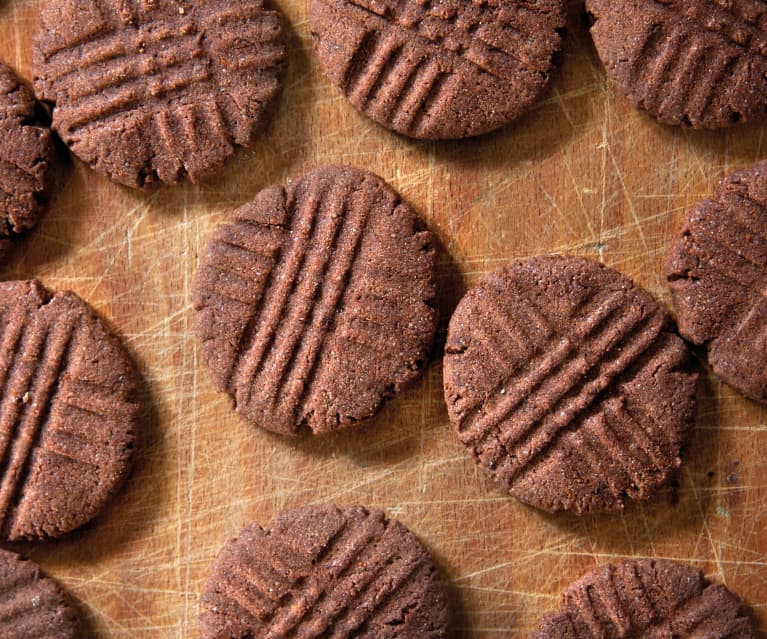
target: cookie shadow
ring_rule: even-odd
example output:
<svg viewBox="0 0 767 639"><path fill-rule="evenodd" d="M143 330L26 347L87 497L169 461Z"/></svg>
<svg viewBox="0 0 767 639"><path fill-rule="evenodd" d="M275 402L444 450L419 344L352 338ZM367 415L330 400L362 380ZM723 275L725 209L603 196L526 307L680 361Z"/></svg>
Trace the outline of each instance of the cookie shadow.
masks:
<svg viewBox="0 0 767 639"><path fill-rule="evenodd" d="M449 613L449 624L448 639L469 639L471 635L469 610L461 595L461 590L449 577L450 573L449 568L450 560L438 550L420 540L428 550L432 560L439 570L443 581Z"/></svg>
<svg viewBox="0 0 767 639"><path fill-rule="evenodd" d="M722 174L732 172L739 166L728 167L732 164L748 167L760 159L764 158L767 152L764 148L764 141L767 134L767 121L755 121L754 122L740 123L728 128L715 130L699 130L688 128L679 129L686 143L690 145L697 156L702 158L705 164L707 158L711 158L713 166L717 166L723 157L727 165L722 166ZM714 187L713 182L709 190L713 193ZM669 129L673 127L663 127Z"/></svg>
<svg viewBox="0 0 767 639"><path fill-rule="evenodd" d="M96 639L99 635L97 632L95 621L97 614L84 600L79 599L67 590L65 590L67 601L77 612L79 619L79 639Z"/></svg>
<svg viewBox="0 0 767 639"><path fill-rule="evenodd" d="M437 279L438 283L437 306L438 313L436 334L433 352L432 364L442 359L450 319L466 290L466 280L461 266L455 258L449 251L445 239L435 232L436 246L438 254L437 263Z"/></svg>
<svg viewBox="0 0 767 639"><path fill-rule="evenodd" d="M741 610L745 617L749 618L753 632L754 639L767 639L767 618L760 617L756 610L750 602L742 602Z"/></svg>
<svg viewBox="0 0 767 639"><path fill-rule="evenodd" d="M303 432L296 438L267 433L269 437L279 441L279 445L290 445L307 456L319 459L327 459L344 456L357 467L384 466L395 465L416 455L425 430L435 428L439 425L439 420L433 419L433 414L444 412L433 406L432 389L441 387L441 367L431 361L423 375L405 388L395 397L387 399L377 414L361 423L338 432L319 435ZM429 413L429 418L424 418L423 411Z"/></svg>
<svg viewBox="0 0 767 639"><path fill-rule="evenodd" d="M564 533L575 531L592 541L596 552L628 556L653 554L653 544L675 537L686 532L700 530L706 523L711 508L713 491L707 489L715 483L719 432L717 426L719 400L701 364L697 367L702 373L698 383L695 427L681 453L682 465L672 473L669 481L650 500L640 502L628 501L623 511L611 513L596 513L579 516L569 513L542 513L541 516Z"/></svg>

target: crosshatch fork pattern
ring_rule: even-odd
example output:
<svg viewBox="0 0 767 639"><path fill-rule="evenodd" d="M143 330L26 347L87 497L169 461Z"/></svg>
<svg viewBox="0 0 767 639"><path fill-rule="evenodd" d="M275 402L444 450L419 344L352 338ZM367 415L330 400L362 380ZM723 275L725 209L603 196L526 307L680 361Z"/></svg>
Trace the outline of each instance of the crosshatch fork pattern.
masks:
<svg viewBox="0 0 767 639"><path fill-rule="evenodd" d="M55 103L52 126L79 157L99 171L130 186L142 186L157 180L174 183L187 174L194 180L202 178L232 154L235 145L247 145L265 125L279 91L279 79L286 56L280 17L260 0L231 3L220 0L198 0L192 4L163 0L114 3L96 0L80 3L69 0L45 8L43 22L52 28L36 40L36 92L40 98ZM77 26L64 33L56 24L70 20ZM101 138L109 141L105 149L97 148ZM113 136L110 132L120 129L123 135Z"/></svg>
<svg viewBox="0 0 767 639"><path fill-rule="evenodd" d="M423 40L443 51L450 52L456 64L461 58L481 71L489 74L499 80L510 80L513 76L512 70L525 69L536 56L546 56L546 50L541 43L526 37L524 29L531 27L527 23L546 22L547 16L533 5L506 6L485 0L474 2L446 2L387 0L348 0L347 11L352 14L360 13L376 16L383 32L396 26L414 32ZM349 71L360 65L357 58L365 47L360 46L350 61ZM380 74L380 68L369 72L370 76ZM493 53L498 61L493 63ZM351 89L347 82L347 91Z"/></svg>
<svg viewBox="0 0 767 639"><path fill-rule="evenodd" d="M484 469L504 488L524 501L548 509L571 509L577 512L621 507L626 496L645 497L664 481L675 466L692 417L694 383L685 372L689 357L679 338L670 332L669 317L648 295L617 275L586 261L541 259L514 264L490 275L463 299L452 318L445 359L446 397L449 413L461 439ZM659 372L676 399L670 411L666 397L655 397L643 389L651 385L655 394L669 389L657 387L655 378ZM553 477L571 477L572 487L560 485ZM580 497L581 483L592 489L589 497ZM550 491L535 485L551 484Z"/></svg>
<svg viewBox="0 0 767 639"><path fill-rule="evenodd" d="M57 543L21 546L82 602L94 639L198 639L198 599L211 563L224 542L250 522L269 523L278 511L312 502L366 503L402 520L434 553L450 579L458 639L503 639L529 636L538 620L559 608L561 593L574 578L615 558L657 556L690 561L749 600L762 631L767 631L767 583L765 411L708 375L701 388L699 421L674 487L645 505L612 517L576 519L538 515L486 482L449 428L438 356L423 379L388 406L367 430L290 444L245 424L214 389L195 336L191 289L198 260L216 227L261 189L323 163L340 162L365 167L384 177L418 210L446 247L440 262L440 314L447 319L461 291L513 258L552 252L581 254L616 267L668 303L662 268L664 254L683 216L698 200L710 196L719 177L765 157L765 129L756 126L712 135L661 127L635 111L611 89L589 43L580 2L572 2L562 68L549 95L522 123L478 140L436 144L405 141L360 118L324 76L312 49L306 1L284 0L278 3L293 30L283 103L263 141L235 159L226 173L206 184L139 194L118 187L72 162L50 212L9 263L4 278L39 276L51 289L73 289L114 323L146 375L157 417L127 488L117 496L115 507L80 532ZM29 45L43 0L0 3L0 56L28 79L32 77Z"/></svg>
<svg viewBox="0 0 767 639"><path fill-rule="evenodd" d="M636 4L637 22L642 27L626 34L625 39L617 44L605 35L621 21L621 3L610 3L603 0L590 0L590 8L598 17L595 27L597 47L608 61L609 72L631 99L666 123L716 127L762 117L766 105L759 87L767 87L764 77L767 69L767 7L759 0L710 1L644 0ZM753 83L753 88L743 90L744 83Z"/></svg>
<svg viewBox="0 0 767 639"><path fill-rule="evenodd" d="M564 631L564 636L580 637L590 639L601 637L615 637L621 639L637 636L646 637L667 634L686 637L705 636L727 637L732 639L753 637L751 622L737 597L728 592L722 584L708 584L695 567L659 560L639 560L622 562L601 567L579 579L565 590L562 612L547 617L533 635L533 639L545 639Z"/></svg>
<svg viewBox="0 0 767 639"><path fill-rule="evenodd" d="M270 187L234 213L235 221L218 229L203 258L195 287L195 305L204 352L217 387L231 395L238 410L257 424L274 432L295 433L306 427L319 434L372 416L382 401L420 374L434 331L434 251L430 232L423 230L412 209L376 176L365 172L331 167L308 173L288 188ZM340 369L348 378L336 378Z"/></svg>
<svg viewBox="0 0 767 639"><path fill-rule="evenodd" d="M557 30L564 21L562 5L550 0L528 3L508 3L486 0L468 2L419 0L316 0L313 6L314 30L320 42L319 54L331 76L354 106L385 126L414 137L457 137L461 126L477 128L464 131L461 135L474 135L494 128L520 114L537 98L548 79L554 53L558 50L560 41ZM485 112L489 107L480 105L481 100L492 94L493 114ZM451 111L461 112L464 123L449 123ZM479 96L467 101L467 87Z"/></svg>
<svg viewBox="0 0 767 639"><path fill-rule="evenodd" d="M217 559L202 599L202 637L209 639L221 625L237 632L243 627L261 636L277 639L292 637L379 637L400 625L402 635L420 630L424 639L442 636L441 632L427 626L428 616L425 606L441 606L431 620L437 625L444 621L445 603L437 573L426 551L401 524L384 519L382 512L372 512L353 506L340 511L320 506L312 513L303 512L297 525L314 526L313 533L299 540L281 524L280 531L266 530L257 525L251 525L226 545ZM408 607L403 611L397 597L404 597Z"/></svg>

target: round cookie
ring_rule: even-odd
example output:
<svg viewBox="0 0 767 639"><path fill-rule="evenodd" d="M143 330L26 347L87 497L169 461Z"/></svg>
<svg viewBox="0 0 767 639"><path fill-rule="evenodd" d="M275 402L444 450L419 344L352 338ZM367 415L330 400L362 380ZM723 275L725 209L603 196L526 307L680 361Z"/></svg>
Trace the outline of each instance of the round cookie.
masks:
<svg viewBox="0 0 767 639"><path fill-rule="evenodd" d="M253 523L224 546L213 564L201 597L200 639L238 639L242 637L279 639L327 636L360 639L442 639L447 637L449 612L442 580L427 551L413 534L396 520L388 520L383 512L358 506L313 505L280 513L268 531Z"/></svg>
<svg viewBox="0 0 767 639"><path fill-rule="evenodd" d="M286 187L271 186L234 212L233 221L218 228L200 263L194 286L197 332L217 390L230 393L237 412L267 430L288 435L307 429L315 433L334 431L373 416L385 398L393 395L422 372L436 329L434 240L411 209L392 188L372 173L354 168L324 167L312 171Z"/></svg>
<svg viewBox="0 0 767 639"><path fill-rule="evenodd" d="M666 263L666 275L678 321L680 333L688 340L707 349L709 362L715 374L750 398L762 402L767 402L767 341L765 330L767 323L767 202L767 162L761 162L751 169L738 172L721 180L712 198L698 202L689 214L668 253Z"/></svg>
<svg viewBox="0 0 767 639"><path fill-rule="evenodd" d="M767 5L749 0L730 0L726 2L702 0L586 0L586 6L594 21L591 32L596 48L610 78L621 92L638 108L645 110L665 124L691 126L695 128L714 129L752 120L763 120L767 111Z"/></svg>
<svg viewBox="0 0 767 639"><path fill-rule="evenodd" d="M172 185L187 175L194 183L215 171L232 155L236 146L248 146L267 123L278 99L286 53L280 15L261 0L153 0L149 2L129 3L106 0L60 0L43 3L41 30L34 41L35 92L39 99L53 104L53 128L79 158L99 173L130 187L143 187L159 181Z"/></svg>
<svg viewBox="0 0 767 639"><path fill-rule="evenodd" d="M691 359L683 341L673 332L668 315L651 296L618 272L585 258L550 256L517 261L484 277L459 303L450 322L444 357L444 389L449 415L460 440L471 452L477 462L502 488L525 503L550 511L565 510L580 513L623 508L626 499L647 499L680 464L679 451L693 424L697 374L690 370Z"/></svg>
<svg viewBox="0 0 767 639"><path fill-rule="evenodd" d="M36 281L10 281L0 283L0 503L0 535L11 540L62 536L93 518L122 483L129 468L138 416L136 371L124 348L88 305L72 292L49 293Z"/></svg>
<svg viewBox="0 0 767 639"><path fill-rule="evenodd" d="M3 142L0 147L0 263L4 260L16 236L31 228L36 224L48 201L52 182L52 170L55 153L53 138L49 129L38 121L34 96L9 67L0 62L0 138Z"/></svg>
<svg viewBox="0 0 767 639"><path fill-rule="evenodd" d="M0 591L2 595L0 602L0 636L6 639L80 639L81 631L78 614L68 601L66 595L54 581L42 575L38 566L31 561L23 560L16 554L0 549Z"/></svg>
<svg viewBox="0 0 767 639"><path fill-rule="evenodd" d="M722 584L710 584L697 568L668 560L639 559L601 566L570 585L563 594L563 604L560 611L543 619L532 634L532 639L612 639L616 637L694 637L698 639L751 639L756 637L742 602Z"/></svg>
<svg viewBox="0 0 767 639"><path fill-rule="evenodd" d="M495 129L517 118L537 100L548 86L554 57L561 47L561 32L566 22L566 2L559 0L310 0L310 28L315 40L315 47L326 74L355 108L386 128L407 136L424 139L454 139L478 135Z"/></svg>

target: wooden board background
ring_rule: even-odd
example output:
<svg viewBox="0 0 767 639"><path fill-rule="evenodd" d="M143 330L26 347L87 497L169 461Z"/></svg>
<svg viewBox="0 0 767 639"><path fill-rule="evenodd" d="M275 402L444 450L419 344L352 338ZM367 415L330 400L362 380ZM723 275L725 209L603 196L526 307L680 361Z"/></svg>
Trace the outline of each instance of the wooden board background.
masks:
<svg viewBox="0 0 767 639"><path fill-rule="evenodd" d="M443 312L447 317L463 289L510 258L550 252L574 253L602 259L668 301L661 275L662 256L683 212L712 191L718 176L765 157L764 127L750 126L713 134L666 128L635 111L608 86L587 34L580 4L573 3L563 63L548 97L518 123L480 139L449 143L415 142L392 135L357 114L323 76L311 49L305 0L278 0L290 25L289 69L280 111L265 136L251 149L240 153L220 176L206 183L139 193L112 184L68 159L60 188L44 221L11 260L5 278L39 277L49 287L73 289L102 312L123 335L147 379L150 416L144 425L144 442L131 481L109 509L92 524L59 542L19 545L81 600L93 639L196 638L197 602L209 564L223 543L251 520L268 523L278 510L320 500L379 506L411 527L434 551L450 580L457 637L526 637L539 617L557 607L561 588L585 571L612 558L651 556L692 561L749 600L763 635L767 625L767 431L765 411L711 378L703 386L698 425L677 483L652 502L613 516L581 519L543 515L504 496L479 473L450 430L441 392L441 359L435 359L424 378L387 407L371 424L356 431L320 439L284 440L242 422L212 387L194 338L190 288L198 257L215 225L262 188L326 162L344 163L372 169L394 185L422 214L446 247L440 266ZM29 79L31 35L36 29L39 0L5 0L0 7L0 56Z"/></svg>

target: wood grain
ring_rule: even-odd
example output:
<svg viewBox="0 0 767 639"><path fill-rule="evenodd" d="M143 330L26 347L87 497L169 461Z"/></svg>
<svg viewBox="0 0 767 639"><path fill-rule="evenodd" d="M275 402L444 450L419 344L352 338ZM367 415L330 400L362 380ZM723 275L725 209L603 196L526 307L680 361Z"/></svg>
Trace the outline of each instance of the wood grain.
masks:
<svg viewBox="0 0 767 639"><path fill-rule="evenodd" d="M147 380L148 414L143 445L132 479L110 509L89 526L59 542L14 546L28 553L81 599L94 639L196 638L197 602L209 565L222 544L250 521L269 522L279 509L323 500L379 506L411 527L434 552L450 577L459 637L527 637L538 618L557 607L562 587L589 569L614 558L656 556L692 561L748 599L764 634L767 620L767 412L711 377L703 384L699 423L676 484L653 502L610 517L576 519L543 515L502 495L474 466L448 425L441 387L441 360L435 359L425 376L364 429L320 439L286 440L251 427L231 412L226 397L215 393L194 338L190 288L199 255L216 225L261 188L327 162L353 164L377 172L403 193L439 235L446 251L441 260L442 312L446 318L464 288L512 257L563 251L600 258L668 302L661 274L663 255L684 211L713 190L717 177L765 156L764 126L708 134L667 128L638 113L610 89L588 39L579 3L573 3L562 67L547 98L519 122L487 137L452 143L413 142L388 133L356 113L323 76L312 52L304 0L278 1L290 23L289 70L279 113L265 135L251 150L240 152L222 175L204 184L139 193L112 184L70 159L65 163L60 190L42 224L12 257L6 278L39 277L49 287L73 289L100 310L125 337ZM36 28L39 0L8 0L0 6L0 56L29 79L31 35Z"/></svg>

